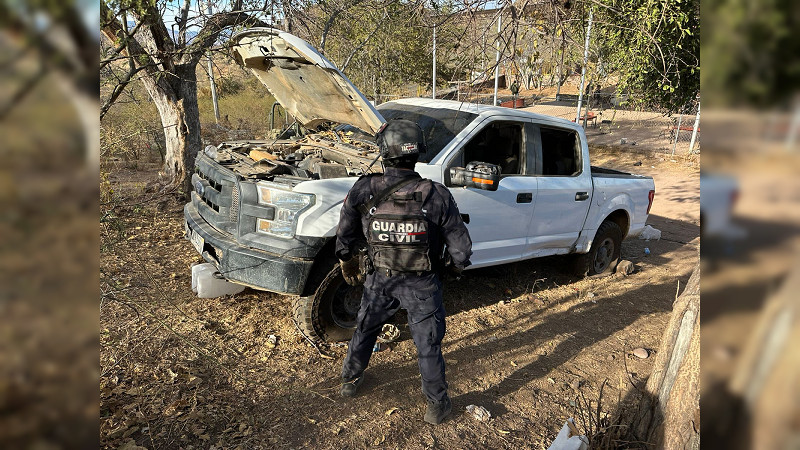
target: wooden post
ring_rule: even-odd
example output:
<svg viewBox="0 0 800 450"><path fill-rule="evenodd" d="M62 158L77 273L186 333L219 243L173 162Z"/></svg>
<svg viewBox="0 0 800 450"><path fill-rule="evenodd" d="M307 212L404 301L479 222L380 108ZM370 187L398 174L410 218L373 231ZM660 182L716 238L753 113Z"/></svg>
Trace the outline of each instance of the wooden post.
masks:
<svg viewBox="0 0 800 450"><path fill-rule="evenodd" d="M670 321L663 335L654 364L653 371L646 384L644 395L640 405L639 414L635 419L631 430L637 440L649 443L655 448L663 448L698 449L700 444L699 373L700 333L700 272L699 260L684 290L675 301Z"/></svg>

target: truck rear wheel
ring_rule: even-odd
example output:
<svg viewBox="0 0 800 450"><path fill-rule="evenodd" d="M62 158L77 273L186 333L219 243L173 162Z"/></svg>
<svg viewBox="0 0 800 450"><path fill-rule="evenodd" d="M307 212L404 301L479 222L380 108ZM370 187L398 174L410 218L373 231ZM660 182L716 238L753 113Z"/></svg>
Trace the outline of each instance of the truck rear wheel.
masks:
<svg viewBox="0 0 800 450"><path fill-rule="evenodd" d="M313 294L309 296L296 298L293 305L293 317L300 329L310 338L330 342L344 341L350 339L356 327L357 316L360 306L363 288L348 285L342 275L338 261L327 274Z"/></svg>
<svg viewBox="0 0 800 450"><path fill-rule="evenodd" d="M600 225L593 241L591 249L588 253L577 256L575 260L575 269L577 274L581 276L588 276L606 273L613 271L620 258L621 252L621 245L623 236L622 231L617 223L607 220Z"/></svg>

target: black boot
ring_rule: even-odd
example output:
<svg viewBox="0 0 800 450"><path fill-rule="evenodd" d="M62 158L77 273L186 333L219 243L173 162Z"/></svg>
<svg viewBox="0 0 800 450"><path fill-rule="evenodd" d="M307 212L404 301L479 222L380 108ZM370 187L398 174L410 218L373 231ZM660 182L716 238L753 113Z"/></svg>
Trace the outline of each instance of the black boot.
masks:
<svg viewBox="0 0 800 450"><path fill-rule="evenodd" d="M424 416L424 421L431 424L438 425L452 412L452 404L450 399L447 396L443 401L437 402L429 400L427 410Z"/></svg>
<svg viewBox="0 0 800 450"><path fill-rule="evenodd" d="M340 392L341 396L346 397L354 397L359 386L363 381L363 375L361 376L349 381L343 381Z"/></svg>

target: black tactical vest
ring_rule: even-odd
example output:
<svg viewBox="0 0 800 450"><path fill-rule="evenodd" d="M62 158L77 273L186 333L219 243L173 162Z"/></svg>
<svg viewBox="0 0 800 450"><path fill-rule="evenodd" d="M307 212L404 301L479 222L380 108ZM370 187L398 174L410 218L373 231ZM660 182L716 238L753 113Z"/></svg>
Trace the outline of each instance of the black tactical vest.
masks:
<svg viewBox="0 0 800 450"><path fill-rule="evenodd" d="M374 267L399 272L422 272L429 271L433 268L430 252L430 242L431 224L422 210L423 204L433 189L432 183L426 179L420 179L405 186L371 208L368 213L367 241L369 245L369 254Z"/></svg>

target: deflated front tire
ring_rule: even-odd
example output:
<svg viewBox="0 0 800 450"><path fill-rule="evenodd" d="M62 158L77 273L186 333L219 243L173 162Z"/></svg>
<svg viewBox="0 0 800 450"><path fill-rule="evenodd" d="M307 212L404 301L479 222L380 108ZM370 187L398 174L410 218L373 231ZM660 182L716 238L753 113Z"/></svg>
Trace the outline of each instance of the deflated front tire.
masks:
<svg viewBox="0 0 800 450"><path fill-rule="evenodd" d="M331 268L314 293L309 296L295 298L293 305L293 318L303 333L310 338L330 342L344 341L349 340L352 336L357 324L357 316L363 292L363 286L350 286L345 280L338 261ZM357 266L359 260L354 257Z"/></svg>

